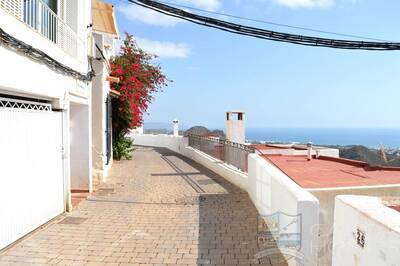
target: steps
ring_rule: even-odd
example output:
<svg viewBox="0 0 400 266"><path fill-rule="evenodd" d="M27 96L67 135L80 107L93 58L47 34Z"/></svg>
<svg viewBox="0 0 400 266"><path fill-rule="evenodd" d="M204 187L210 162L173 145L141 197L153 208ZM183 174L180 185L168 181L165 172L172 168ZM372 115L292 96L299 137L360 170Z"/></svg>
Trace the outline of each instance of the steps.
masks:
<svg viewBox="0 0 400 266"><path fill-rule="evenodd" d="M98 190L101 183L103 179L103 171L94 169L93 171L92 180L92 191L96 191Z"/></svg>

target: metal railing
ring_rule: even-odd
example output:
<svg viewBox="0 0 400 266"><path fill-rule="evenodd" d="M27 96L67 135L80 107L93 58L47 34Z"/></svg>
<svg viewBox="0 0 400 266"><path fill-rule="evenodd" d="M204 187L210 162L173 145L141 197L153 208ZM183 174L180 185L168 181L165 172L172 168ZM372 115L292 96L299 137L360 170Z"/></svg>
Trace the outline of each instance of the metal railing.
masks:
<svg viewBox="0 0 400 266"><path fill-rule="evenodd" d="M201 151L207 154L228 164L234 166L243 171L246 172L248 171L248 155L255 152L253 148L246 145L228 141L216 138L194 135L188 135L189 142L189 146L193 148Z"/></svg>
<svg viewBox="0 0 400 266"><path fill-rule="evenodd" d="M44 37L52 42L62 49L65 52L76 59L80 59L81 54L80 54L83 47L83 42L72 28L45 3L41 0L0 0L0 7L15 17L23 22L28 26L33 29Z"/></svg>

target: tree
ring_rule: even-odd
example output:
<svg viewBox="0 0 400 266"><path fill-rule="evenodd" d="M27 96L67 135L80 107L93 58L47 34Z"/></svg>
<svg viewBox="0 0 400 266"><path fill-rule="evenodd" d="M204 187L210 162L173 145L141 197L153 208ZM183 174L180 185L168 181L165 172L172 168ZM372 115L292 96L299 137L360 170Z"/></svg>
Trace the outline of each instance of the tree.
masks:
<svg viewBox="0 0 400 266"><path fill-rule="evenodd" d="M120 82L111 84L111 88L119 92L120 96L113 103L113 110L112 114L113 124L113 147L114 159L119 160L124 158L131 159L130 153L132 150L133 141L125 136L132 129L142 126L143 122L143 115L154 98L154 93L161 90L168 82L159 65L155 65L152 61L157 56L146 53L138 47L132 35L126 34L126 35L118 55L111 59L110 65L111 69L110 75L119 78Z"/></svg>

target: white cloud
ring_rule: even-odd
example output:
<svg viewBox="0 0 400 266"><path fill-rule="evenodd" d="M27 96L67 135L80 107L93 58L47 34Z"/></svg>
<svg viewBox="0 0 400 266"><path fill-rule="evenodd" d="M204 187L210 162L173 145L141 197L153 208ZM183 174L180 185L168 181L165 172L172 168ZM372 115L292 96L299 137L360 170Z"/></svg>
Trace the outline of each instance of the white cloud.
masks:
<svg viewBox="0 0 400 266"><path fill-rule="evenodd" d="M128 19L134 21L138 21L143 23L152 25L156 26L173 27L182 20L168 16L146 8L132 4L122 4L116 8Z"/></svg>
<svg viewBox="0 0 400 266"><path fill-rule="evenodd" d="M334 5L336 1L332 0L272 0L278 4L292 8L328 8Z"/></svg>
<svg viewBox="0 0 400 266"><path fill-rule="evenodd" d="M187 44L183 43L164 42L152 40L145 38L136 37L135 39L137 42L139 47L146 51L147 52L158 56L161 58L185 58L189 56L190 52L190 50Z"/></svg>

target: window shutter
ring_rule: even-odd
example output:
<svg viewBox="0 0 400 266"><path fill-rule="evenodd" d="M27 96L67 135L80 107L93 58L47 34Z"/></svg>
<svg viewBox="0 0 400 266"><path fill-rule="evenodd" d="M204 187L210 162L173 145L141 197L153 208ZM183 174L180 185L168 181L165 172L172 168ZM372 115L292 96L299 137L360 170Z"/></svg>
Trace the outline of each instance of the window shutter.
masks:
<svg viewBox="0 0 400 266"><path fill-rule="evenodd" d="M65 10L66 8L65 15L66 13L66 18L65 20L67 25L76 33L77 31L78 13L78 5L77 0L68 0L67 2L66 0Z"/></svg>
<svg viewBox="0 0 400 266"><path fill-rule="evenodd" d="M23 0L0 0L0 7L4 9L14 16L21 20L22 18L22 12Z"/></svg>

